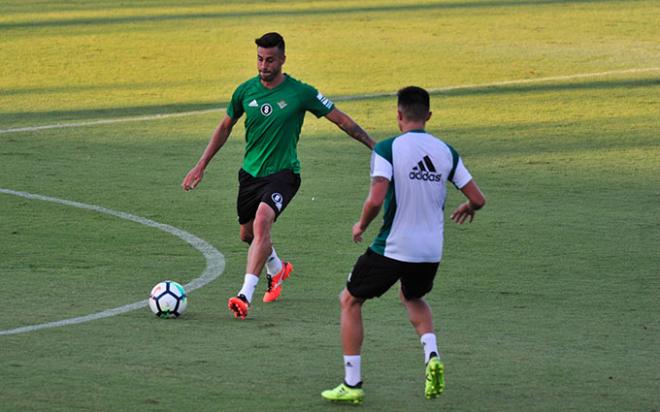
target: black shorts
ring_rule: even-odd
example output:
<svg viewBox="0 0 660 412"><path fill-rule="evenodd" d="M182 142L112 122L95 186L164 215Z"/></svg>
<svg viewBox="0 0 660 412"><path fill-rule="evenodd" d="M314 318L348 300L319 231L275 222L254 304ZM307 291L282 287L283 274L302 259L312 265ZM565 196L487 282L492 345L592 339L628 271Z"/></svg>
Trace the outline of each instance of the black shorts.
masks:
<svg viewBox="0 0 660 412"><path fill-rule="evenodd" d="M366 252L359 257L348 279L346 286L351 295L358 298L367 299L381 296L399 280L401 281L401 289L406 299L413 299L422 297L432 290L433 282L440 262L428 263L416 263L404 262L389 258L379 254L368 248Z"/></svg>
<svg viewBox="0 0 660 412"><path fill-rule="evenodd" d="M239 224L243 225L254 219L260 203L263 202L269 205L278 217L283 211L297 192L301 183L300 175L290 170L286 170L275 173L271 175L260 177L254 177L241 168L238 175L239 183L239 188L237 202L237 209Z"/></svg>

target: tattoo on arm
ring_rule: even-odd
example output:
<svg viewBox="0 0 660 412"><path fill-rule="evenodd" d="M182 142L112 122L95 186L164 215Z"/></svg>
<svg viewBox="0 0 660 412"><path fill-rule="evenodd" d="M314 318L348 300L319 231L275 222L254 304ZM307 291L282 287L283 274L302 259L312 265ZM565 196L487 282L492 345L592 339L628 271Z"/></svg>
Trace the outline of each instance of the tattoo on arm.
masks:
<svg viewBox="0 0 660 412"><path fill-rule="evenodd" d="M373 140L370 137L358 124L352 121L344 127L341 128L353 138L358 141L362 143L368 147L372 149L375 144Z"/></svg>
<svg viewBox="0 0 660 412"><path fill-rule="evenodd" d="M354 139L362 143L371 149L375 146L375 142L370 137L357 123L346 114L335 108L329 114L327 118L338 126L343 131Z"/></svg>

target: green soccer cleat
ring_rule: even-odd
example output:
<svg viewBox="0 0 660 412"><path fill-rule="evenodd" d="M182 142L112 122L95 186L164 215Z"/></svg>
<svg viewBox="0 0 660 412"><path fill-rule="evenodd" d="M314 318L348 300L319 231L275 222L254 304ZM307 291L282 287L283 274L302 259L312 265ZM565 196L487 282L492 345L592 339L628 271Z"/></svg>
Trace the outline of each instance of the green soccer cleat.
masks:
<svg viewBox="0 0 660 412"><path fill-rule="evenodd" d="M445 385L444 376L444 364L436 357L432 357L427 364L426 369L425 395L427 399L435 398L441 395L444 390Z"/></svg>
<svg viewBox="0 0 660 412"><path fill-rule="evenodd" d="M348 386L344 383L343 383L333 389L324 391L320 395L325 399L335 402L358 404L363 403L364 393L363 389L359 388L352 388Z"/></svg>

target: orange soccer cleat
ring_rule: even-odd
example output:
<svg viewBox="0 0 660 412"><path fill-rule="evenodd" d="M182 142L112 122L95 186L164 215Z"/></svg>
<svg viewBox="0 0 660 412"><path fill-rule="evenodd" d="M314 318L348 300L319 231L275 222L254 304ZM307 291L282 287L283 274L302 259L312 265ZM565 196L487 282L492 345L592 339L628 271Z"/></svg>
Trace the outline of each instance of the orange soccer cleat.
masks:
<svg viewBox="0 0 660 412"><path fill-rule="evenodd" d="M228 300L228 307L234 314L235 318L240 318L244 320L247 317L249 304L247 300L244 295L240 294L240 295L233 297Z"/></svg>
<svg viewBox="0 0 660 412"><path fill-rule="evenodd" d="M281 286L284 280L288 278L293 270L293 265L289 262L283 262L282 269L275 276L267 275L268 284L268 288L263 298L263 302L272 302L277 300L281 292Z"/></svg>

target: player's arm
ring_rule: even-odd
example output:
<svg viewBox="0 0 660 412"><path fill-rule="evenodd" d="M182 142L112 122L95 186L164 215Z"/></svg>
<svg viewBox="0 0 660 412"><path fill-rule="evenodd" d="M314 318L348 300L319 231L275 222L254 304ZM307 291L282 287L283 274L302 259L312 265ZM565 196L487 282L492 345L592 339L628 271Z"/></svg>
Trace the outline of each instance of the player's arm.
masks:
<svg viewBox="0 0 660 412"><path fill-rule="evenodd" d="M328 113L325 117L336 125L351 137L367 146L369 149L373 149L375 145L375 142L352 118L335 107Z"/></svg>
<svg viewBox="0 0 660 412"><path fill-rule="evenodd" d="M387 178L380 176L375 176L372 180L370 191L368 196L365 201L359 221L353 226L353 239L356 243L362 241L362 234L365 232L369 225L378 214L382 206L388 191L390 182Z"/></svg>
<svg viewBox="0 0 660 412"><path fill-rule="evenodd" d="M460 189L467 199L467 201L458 206L451 214L451 219L457 223L462 224L469 218L469 223L471 223L477 210L481 209L485 204L485 197L477 185L474 180L470 180L467 184Z"/></svg>
<svg viewBox="0 0 660 412"><path fill-rule="evenodd" d="M221 147L225 144L236 122L236 120L227 115L223 119L213 133L208 144L198 162L188 173L183 180L182 184L182 188L187 191L195 188L202 180L204 171L208 164Z"/></svg>

